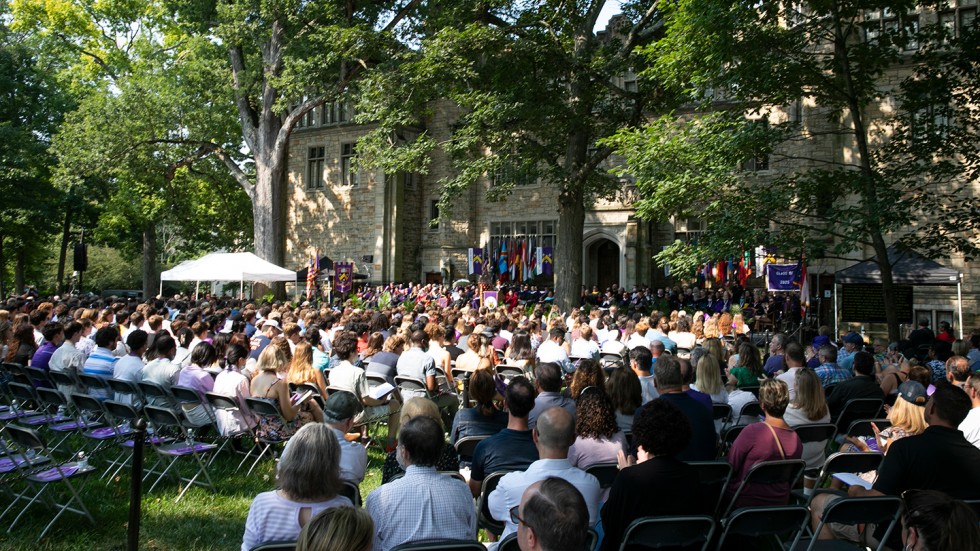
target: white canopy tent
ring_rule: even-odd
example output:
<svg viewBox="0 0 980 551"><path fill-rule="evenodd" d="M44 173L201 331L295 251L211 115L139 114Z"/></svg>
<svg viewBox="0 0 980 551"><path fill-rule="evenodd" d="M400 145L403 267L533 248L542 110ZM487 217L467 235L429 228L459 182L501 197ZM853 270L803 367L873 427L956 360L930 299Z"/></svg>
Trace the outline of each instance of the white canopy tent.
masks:
<svg viewBox="0 0 980 551"><path fill-rule="evenodd" d="M294 281L296 276L295 272L278 266L262 259L250 252L241 253L212 253L195 260L183 262L171 269L161 273L161 296L163 281L239 281L241 294L244 290L244 281L262 281L266 282L283 281Z"/></svg>

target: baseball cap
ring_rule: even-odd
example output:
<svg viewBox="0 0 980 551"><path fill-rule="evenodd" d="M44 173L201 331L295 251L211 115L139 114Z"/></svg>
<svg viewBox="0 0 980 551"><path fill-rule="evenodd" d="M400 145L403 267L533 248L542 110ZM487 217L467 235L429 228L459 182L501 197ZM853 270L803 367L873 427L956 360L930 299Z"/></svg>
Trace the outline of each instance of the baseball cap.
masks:
<svg viewBox="0 0 980 551"><path fill-rule="evenodd" d="M279 324L276 320L272 319L266 319L262 325L262 328L269 327L269 326L273 327L278 330L282 330Z"/></svg>
<svg viewBox="0 0 980 551"><path fill-rule="evenodd" d="M363 408L360 402L353 393L346 391L335 391L330 394L325 403L323 409L324 422L337 423L353 417L362 411Z"/></svg>
<svg viewBox="0 0 980 551"><path fill-rule="evenodd" d="M864 340L862 336L853 331L845 335L843 339L844 343L859 344L857 345L864 344Z"/></svg>
<svg viewBox="0 0 980 551"><path fill-rule="evenodd" d="M927 392L924 386L920 382L909 380L901 384L898 389L898 395L907 402L917 405L924 406L927 400Z"/></svg>

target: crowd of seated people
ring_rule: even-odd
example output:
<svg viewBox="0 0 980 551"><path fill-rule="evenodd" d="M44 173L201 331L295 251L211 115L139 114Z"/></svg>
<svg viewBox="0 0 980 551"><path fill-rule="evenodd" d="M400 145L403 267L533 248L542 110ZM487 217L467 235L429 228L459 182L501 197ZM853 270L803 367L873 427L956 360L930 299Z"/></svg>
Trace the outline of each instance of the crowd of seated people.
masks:
<svg viewBox="0 0 980 551"><path fill-rule="evenodd" d="M289 440L278 469L277 488L254 498L241 548L277 539L297 540L304 549L333 549L338 540L351 549L389 549L411 541L475 538L478 513L474 497L484 499L490 516L505 527L494 538L515 535L522 549L548 549L587 537L574 529L554 530L573 521L601 530L603 549L617 549L631 520L645 516L717 513L698 490L698 474L690 462L726 461L733 473L722 499L735 500L731 507L786 504L793 484L742 485L747 475L759 462L802 459L807 465L803 484L810 490L833 442L801 442L794 428L839 421L852 399L882 400L889 424L869 438L840 434L841 449L886 454L876 473L863 473L872 490L848 489L851 495L900 495L909 489L938 491L957 499L980 499L980 478L970 466L980 461L980 375L974 374L980 335L948 343L944 332L925 343L921 327L898 346L849 332L838 343L824 330L811 342L801 343L780 332L771 337L765 356L746 334L747 323L713 307L736 299L721 293L702 314L678 310L620 314L618 298L605 308L575 309L566 315L543 308L475 308L467 302L360 309L229 302L157 301L134 303L30 305L27 312L0 314L0 328L7 332L6 360L49 370L192 388L203 400L197 404L150 400L178 411L191 424L232 436L250 428L261 437ZM388 439L382 486L367 496L364 513L337 512L354 504L339 495L340 481L358 484L366 477L365 426L370 418L387 422ZM276 404L280 416L258 415L246 408L207 415L203 397L211 392L237 399L260 398ZM922 550L942 536L923 508L897 535ZM605 490L587 468L606 463L619 463L620 473ZM876 532L854 534L844 527L826 526L819 537L867 540ZM485 437L466 458L454 446L465 437ZM819 493L811 503L815 520L833 501ZM398 388L396 377L413 377L422 387ZM373 374L393 387L377 395ZM488 493L484 482L496 473L506 473ZM957 505L935 501L954 514L965 514ZM296 403L297 388L317 396ZM646 502L652 487L665 499ZM90 391L99 399L116 398L96 388ZM461 472L465 483L442 472ZM723 441L731 426L739 436ZM322 469L305 483L307 470ZM757 414L741 415L753 403Z"/></svg>

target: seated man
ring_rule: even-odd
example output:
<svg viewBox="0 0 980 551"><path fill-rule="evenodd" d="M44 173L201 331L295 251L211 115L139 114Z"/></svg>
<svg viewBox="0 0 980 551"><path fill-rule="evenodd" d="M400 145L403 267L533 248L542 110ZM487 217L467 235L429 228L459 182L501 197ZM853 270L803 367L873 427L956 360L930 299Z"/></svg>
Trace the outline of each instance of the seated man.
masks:
<svg viewBox="0 0 980 551"><path fill-rule="evenodd" d="M533 439L532 431L528 427L528 415L534 406L534 390L526 378L518 376L512 379L507 388L505 399L508 412L508 423L506 428L478 444L474 451L469 484L473 496L479 496L484 478L493 472L523 470L539 458L538 451Z"/></svg>
<svg viewBox="0 0 980 551"><path fill-rule="evenodd" d="M832 344L824 344L818 350L819 365L814 370L820 379L821 385L825 388L849 380L852 376L852 371L836 364L837 356L837 350Z"/></svg>
<svg viewBox="0 0 980 551"><path fill-rule="evenodd" d="M925 419L929 426L920 434L899 439L889 446L872 489L868 490L856 485L847 489L850 496L874 496L885 495L900 496L908 489L937 490L957 499L980 499L980 450L969 443L957 427L966 417L971 407L971 401L965 392L946 382L940 382L925 406ZM861 533L855 527L832 525L824 527L818 537L822 539L840 538L856 542L869 542L872 547L877 545L875 538L883 538L883 533L876 533L874 526L869 526ZM839 497L832 494L817 494L811 505L811 523L815 529L825 508ZM897 550L903 546L897 540L901 530L893 530L889 546Z"/></svg>
<svg viewBox="0 0 980 551"><path fill-rule="evenodd" d="M854 377L836 385L827 399L827 404L833 419L837 418L849 400L866 398L883 399L884 396L879 385L873 378L874 368L874 358L870 353L859 351L854 354L853 363L853 373Z"/></svg>
<svg viewBox="0 0 980 551"><path fill-rule="evenodd" d="M512 472L502 477L497 487L488 497L489 510L492 517L505 523L502 538L518 530L510 515L511 509L519 505L524 491L533 483L552 476L562 478L577 488L584 498L589 511L589 528L598 522L598 508L602 490L597 479L584 471L572 466L568 459L568 449L575 440L575 427L573 418L565 409L555 407L547 410L541 415L533 432L534 441L541 459L529 465L525 471Z"/></svg>
<svg viewBox="0 0 980 551"><path fill-rule="evenodd" d="M396 375L413 378L421 381L425 384L428 395L424 392L418 391L413 393L407 392L402 392L405 401L415 396L429 397L436 402L443 414L443 419L445 426L451 426L453 417L459 406L459 402L455 393L450 389L441 389L437 377L444 374L437 369L434 359L424 351L429 339L423 330L419 329L412 332L410 339L411 343L410 349L402 353L396 364Z"/></svg>
<svg viewBox="0 0 980 551"><path fill-rule="evenodd" d="M444 443L443 431L436 421L426 416L418 416L405 423L399 434L400 441L396 453L400 464L405 466L406 476L382 486L371 492L366 499L365 508L374 521L376 531L374 551L387 551L401 544L443 540L472 540L476 531L476 509L465 484L457 479L439 473L436 468Z"/></svg>
<svg viewBox="0 0 980 551"><path fill-rule="evenodd" d="M330 426L336 437L341 450L340 463L340 478L358 485L365 477L367 461L367 452L365 447L359 443L346 440L345 436L353 427L355 418L363 409L361 403L353 393L342 391L330 393L323 407L323 421Z"/></svg>
<svg viewBox="0 0 980 551"><path fill-rule="evenodd" d="M685 392L681 365L682 361L671 355L664 355L657 359L653 366L656 388L659 394L658 400L668 401L684 413L691 425L692 433L690 442L677 456L683 461L709 461L715 458L718 439L711 410ZM642 408L637 410L637 415L641 414Z"/></svg>
<svg viewBox="0 0 980 551"><path fill-rule="evenodd" d="M349 391L356 396L364 407L364 411L354 420L354 424L362 427L362 432L366 435L367 427L363 425L367 420L388 414L388 440L386 448L389 452L395 448L395 434L397 434L401 404L393 392L379 399L373 398L367 380L365 370L353 364L357 355L357 334L352 331L341 331L335 336L332 347L335 354L341 361L329 371L328 378L330 386Z"/></svg>
<svg viewBox="0 0 980 551"><path fill-rule="evenodd" d="M540 414L552 407L561 407L567 410L574 418L575 410L575 401L568 397L561 394L562 375L561 368L557 363L545 362L537 365L534 370L535 380L535 389L537 393L534 407L528 415L528 427L533 429Z"/></svg>
<svg viewBox="0 0 980 551"><path fill-rule="evenodd" d="M573 549L584 549L588 536L588 508L580 492L569 482L557 477L549 477L541 481L531 484L523 494L519 508L511 510L511 519L518 523L517 540L521 551L561 551Z"/></svg>

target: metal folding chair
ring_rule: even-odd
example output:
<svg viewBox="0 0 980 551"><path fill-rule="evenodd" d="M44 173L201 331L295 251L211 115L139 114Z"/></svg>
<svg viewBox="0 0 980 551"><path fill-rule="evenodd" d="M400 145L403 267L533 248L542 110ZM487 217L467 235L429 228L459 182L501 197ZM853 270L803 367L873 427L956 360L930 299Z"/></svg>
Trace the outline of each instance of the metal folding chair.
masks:
<svg viewBox="0 0 980 551"><path fill-rule="evenodd" d="M137 383L133 381L111 378L106 381L108 385L114 392L114 400L124 402L128 401L137 408L142 408L145 402L143 395Z"/></svg>
<svg viewBox="0 0 980 551"><path fill-rule="evenodd" d="M498 536L503 532L505 525L504 521L499 521L492 516L489 509L488 497L492 491L496 488L499 483L501 478L509 472L506 471L499 471L487 475L482 482L481 491L477 499L478 529L482 528Z"/></svg>
<svg viewBox="0 0 980 551"><path fill-rule="evenodd" d="M786 506L746 507L737 510L729 517L722 520L723 530L717 544L717 550L721 551L727 539L733 536L739 536L745 538L756 538L767 537L776 539L777 550L783 548L782 541L795 542L807 525L809 518L809 509L801 505L788 505ZM747 542L739 542L743 548L758 548L758 545L751 545Z"/></svg>
<svg viewBox="0 0 980 551"><path fill-rule="evenodd" d="M586 473L590 474L597 478L602 489L612 488L611 487L619 473L618 463L601 463L592 465L585 469Z"/></svg>
<svg viewBox="0 0 980 551"><path fill-rule="evenodd" d="M786 499L788 503L790 496L790 491L802 476L805 469L805 462L801 460L776 460L774 461L763 461L754 465L742 480L721 518L725 518L730 515L743 490L749 485L763 484L767 485L786 484Z"/></svg>
<svg viewBox="0 0 980 551"><path fill-rule="evenodd" d="M14 520L8 530L9 533L35 502L41 501L58 511L51 520L39 534L37 540L41 540L48 531L62 515L66 511L82 515L94 525L94 520L82 501L78 491L72 481L80 478L92 472L93 468L83 463L65 463L49 466L36 464L31 457L38 453L43 457L50 454L46 442L32 429L15 425L9 425L3 430L16 444L25 460L20 466L24 473L23 480L28 487L28 492L36 491ZM71 497L66 501L61 502L53 497L49 489L60 483L64 485Z"/></svg>
<svg viewBox="0 0 980 551"><path fill-rule="evenodd" d="M235 439L250 441L253 445L257 445L257 437L249 422L252 417L241 405L236 397L223 395L211 392L207 392L206 397L210 406L216 413L220 411L230 414L241 414L245 421L244 429L228 434L223 434L219 423L218 430L221 435L222 443L213 455L211 461L212 463L226 447L227 445ZM237 473L248 459L249 452L242 452L243 458L234 471Z"/></svg>
<svg viewBox="0 0 980 551"><path fill-rule="evenodd" d="M113 426L132 428L141 417L140 413L129 403L108 400L103 403L108 419ZM135 442L132 432L128 432L117 439L117 445L122 449L119 455L111 461L102 477L108 475L107 479L110 483L122 469L131 465L132 456L135 449ZM144 444L145 448L154 444L162 445L173 441L173 438L152 434L148 427L148 431ZM158 456L156 460L150 467L144 467L143 477L144 481L150 474L162 474L155 469L161 464Z"/></svg>
<svg viewBox="0 0 980 551"><path fill-rule="evenodd" d="M277 402L269 399L255 398L250 397L245 399L246 404L253 413L258 416L276 419L285 426L287 423ZM261 436L256 432L256 441L261 447L260 452L246 474L250 475L265 455L271 452L271 456L274 460L277 454L275 447L285 445L286 439L277 439Z"/></svg>
<svg viewBox="0 0 980 551"><path fill-rule="evenodd" d="M217 445L202 442L194 440L191 432L175 412L169 409L152 406L145 406L144 412L158 435L163 433L167 430L172 430L184 438L172 443L162 444L152 444L156 451L166 464L165 469L150 488L149 492L153 491L160 481L176 466L179 459L185 457L191 458L196 466L193 476L188 478L176 473L177 482L187 482L174 502L179 502L190 487L196 484L214 491L215 487L210 477L203 456L217 449ZM198 481L202 475L206 483Z"/></svg>
<svg viewBox="0 0 980 551"><path fill-rule="evenodd" d="M819 534L825 525L830 523L851 525L862 524L874 524L878 526L887 526L884 534L876 549L880 551L884 550L890 535L898 523L902 509L902 500L896 496L870 496L866 497L843 497L830 503L826 508L814 533ZM841 541L826 541L798 536L790 549L796 551L815 551L821 549L848 549L867 548L863 544L858 546L843 546Z"/></svg>
<svg viewBox="0 0 980 551"><path fill-rule="evenodd" d="M689 465L697 469L702 492L703 502L711 505L710 511L712 515L717 514L720 505L733 471L731 465L725 461L704 461L700 462L688 462Z"/></svg>
<svg viewBox="0 0 980 551"><path fill-rule="evenodd" d="M656 549L665 547L690 549L699 544L702 551L706 551L712 540L716 529L714 519L709 516L665 516L663 517L645 517L634 520L626 529L619 550L624 551L638 547Z"/></svg>
<svg viewBox="0 0 980 551"><path fill-rule="evenodd" d="M89 454L94 455L132 433L131 427L114 425L108 420L103 402L86 394L74 393L71 398L80 413L79 421L87 427L82 433L85 438L96 445L90 450Z"/></svg>
<svg viewBox="0 0 980 551"><path fill-rule="evenodd" d="M461 460L471 461L476 448L478 444L490 436L468 436L457 440L454 446Z"/></svg>

